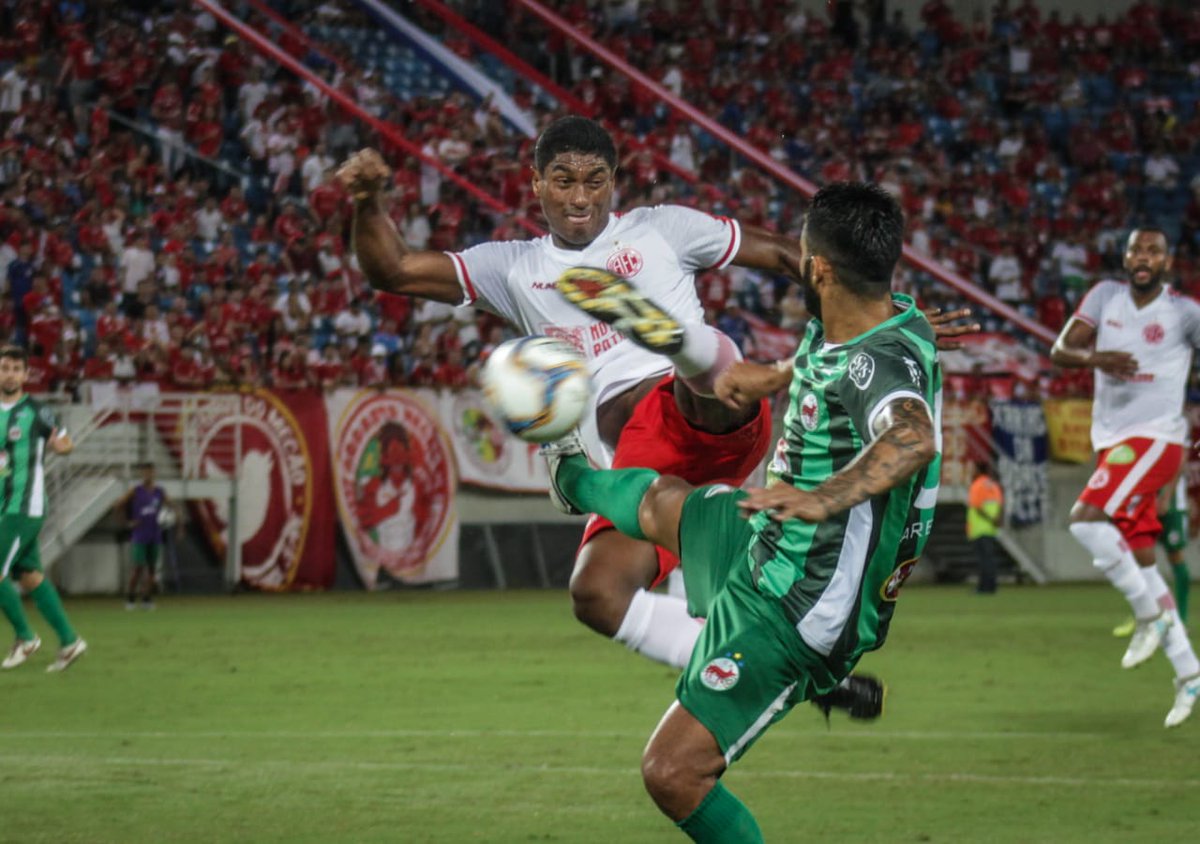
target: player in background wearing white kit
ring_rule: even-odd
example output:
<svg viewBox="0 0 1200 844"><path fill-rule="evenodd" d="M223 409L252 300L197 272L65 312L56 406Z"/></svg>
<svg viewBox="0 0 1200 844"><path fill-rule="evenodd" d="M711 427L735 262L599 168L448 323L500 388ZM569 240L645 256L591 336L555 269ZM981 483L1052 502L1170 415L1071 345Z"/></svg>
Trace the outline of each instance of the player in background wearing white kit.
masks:
<svg viewBox="0 0 1200 844"><path fill-rule="evenodd" d="M1182 406L1194 348L1200 346L1200 305L1163 284L1172 263L1165 234L1145 227L1131 232L1124 259L1128 282L1101 281L1091 288L1057 339L1050 355L1055 365L1095 368L1095 393L1091 434L1093 448L1099 453L1097 467L1070 513L1070 532L1093 556L1095 565L1128 600L1138 625L1120 664L1127 669L1144 663L1161 644L1175 671L1176 698L1164 726L1175 727L1188 718L1200 693L1200 664L1177 614L1173 595L1155 565L1154 545L1162 529L1157 512L1158 493L1178 476L1188 432Z"/></svg>

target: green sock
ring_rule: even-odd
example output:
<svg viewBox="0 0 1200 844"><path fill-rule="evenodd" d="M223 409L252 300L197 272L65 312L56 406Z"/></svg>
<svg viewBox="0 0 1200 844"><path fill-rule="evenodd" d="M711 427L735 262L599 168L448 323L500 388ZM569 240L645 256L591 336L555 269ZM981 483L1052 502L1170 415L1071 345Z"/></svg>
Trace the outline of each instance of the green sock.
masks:
<svg viewBox="0 0 1200 844"><path fill-rule="evenodd" d="M71 644L79 638L70 624L56 588L48 579L43 579L41 583L30 593L33 598L40 613L50 624L59 636L60 642L63 647Z"/></svg>
<svg viewBox="0 0 1200 844"><path fill-rule="evenodd" d="M36 635L29 625L28 619L22 605L21 598L11 578L5 576L0 582L0 609L9 621L14 629L17 639L27 641L35 639Z"/></svg>
<svg viewBox="0 0 1200 844"><path fill-rule="evenodd" d="M1175 598L1179 615L1182 621L1186 624L1188 616L1188 602L1190 587L1190 575L1188 567L1185 562L1171 564Z"/></svg>
<svg viewBox="0 0 1200 844"><path fill-rule="evenodd" d="M676 825L693 840L705 844L762 844L764 838L754 817L743 803L718 781L701 803L687 818Z"/></svg>
<svg viewBox="0 0 1200 844"><path fill-rule="evenodd" d="M584 512L596 513L609 519L621 533L636 539L646 539L638 520L638 509L649 486L659 475L655 470L638 468L609 470L594 470L581 454L566 459L560 464L555 478L561 491L571 503Z"/></svg>

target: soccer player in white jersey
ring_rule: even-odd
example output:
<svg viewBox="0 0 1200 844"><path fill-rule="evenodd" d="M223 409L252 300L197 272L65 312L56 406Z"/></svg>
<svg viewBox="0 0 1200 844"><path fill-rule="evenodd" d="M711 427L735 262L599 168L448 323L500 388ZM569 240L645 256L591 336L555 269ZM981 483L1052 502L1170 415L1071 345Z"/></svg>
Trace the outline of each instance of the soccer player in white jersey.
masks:
<svg viewBox="0 0 1200 844"><path fill-rule="evenodd" d="M1160 490L1177 478L1188 433L1182 406L1194 348L1200 345L1200 305L1163 284L1172 262L1164 232L1145 227L1131 232L1124 258L1127 281L1101 281L1091 288L1057 339L1050 355L1055 365L1095 368L1095 392L1091 438L1098 455L1097 467L1070 513L1070 532L1093 555L1094 563L1130 603L1138 625L1120 664L1127 669L1144 663L1161 644L1175 671L1176 697L1164 725L1175 727L1188 718L1200 693L1200 664L1177 613L1173 595L1155 565L1154 545L1162 530L1156 504Z"/></svg>
<svg viewBox="0 0 1200 844"><path fill-rule="evenodd" d="M606 466L651 468L695 484L724 483L739 486L764 457L770 443L770 421L764 400L735 411L710 396L716 376L741 357L730 339L706 324L693 284L696 272L733 263L799 279L799 247L795 240L677 205L637 209L625 214L611 212L617 157L612 137L594 121L569 116L551 124L536 142L532 180L551 234L534 240L494 242L455 252L409 251L390 221L381 195L391 171L373 149L357 153L339 170L339 177L355 199L354 248L362 270L375 289L486 309L503 316L525 333L552 335L574 343L588 359L596 394L581 427L589 452ZM688 616L684 598L650 592L679 563L673 554L616 532L608 521L593 517L586 530L569 586L575 614L587 626L651 658L682 668L687 663L701 627ZM680 336L666 357L647 350L566 301L555 284L565 271L580 266L606 268L646 295L640 305L668 312L679 322ZM947 325L966 311L935 317L940 336L953 336L978 327ZM851 713L878 713L881 694L871 708L847 700Z"/></svg>

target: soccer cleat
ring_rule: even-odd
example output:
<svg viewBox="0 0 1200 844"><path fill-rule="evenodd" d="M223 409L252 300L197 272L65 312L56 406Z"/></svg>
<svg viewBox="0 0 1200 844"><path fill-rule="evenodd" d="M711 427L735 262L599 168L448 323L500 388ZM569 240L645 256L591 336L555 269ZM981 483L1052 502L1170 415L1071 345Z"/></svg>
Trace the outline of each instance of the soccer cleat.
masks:
<svg viewBox="0 0 1200 844"><path fill-rule="evenodd" d="M848 675L832 692L813 698L811 702L821 710L828 723L830 712L834 709L843 710L854 720L874 720L882 715L886 696L886 685L874 676L865 674Z"/></svg>
<svg viewBox="0 0 1200 844"><path fill-rule="evenodd" d="M40 637L35 636L32 640L16 640L8 655L0 665L4 669L10 669L18 667L40 648L41 642Z"/></svg>
<svg viewBox="0 0 1200 844"><path fill-rule="evenodd" d="M1174 618L1169 610L1165 610L1160 615L1153 619L1137 623L1129 645L1121 660L1121 666L1127 669L1136 667L1151 658L1160 645L1167 631L1174 622Z"/></svg>
<svg viewBox="0 0 1200 844"><path fill-rule="evenodd" d="M582 511L575 507L566 497L559 488L556 477L559 466L564 459L577 455L586 456L586 450L577 430L572 430L567 436L552 442L543 444L540 448L540 453L546 459L550 481L549 496L554 508L567 515L583 515Z"/></svg>
<svg viewBox="0 0 1200 844"><path fill-rule="evenodd" d="M559 292L572 304L594 318L609 325L622 334L649 351L668 356L678 353L683 348L684 334L682 325L661 308L636 290L627 280L605 270L583 267L575 267L565 271L556 282Z"/></svg>
<svg viewBox="0 0 1200 844"><path fill-rule="evenodd" d="M1200 676L1195 676L1185 681L1175 679L1175 684L1177 689L1174 704L1165 719L1164 726L1168 728L1179 726L1189 717L1200 693Z"/></svg>
<svg viewBox="0 0 1200 844"><path fill-rule="evenodd" d="M77 638L75 642L60 649L54 662L46 669L48 673L62 672L72 665L87 649L87 642L81 638Z"/></svg>
<svg viewBox="0 0 1200 844"><path fill-rule="evenodd" d="M1136 620L1131 617L1125 621L1115 626L1112 630L1112 636L1119 638L1128 638L1132 635L1136 628Z"/></svg>

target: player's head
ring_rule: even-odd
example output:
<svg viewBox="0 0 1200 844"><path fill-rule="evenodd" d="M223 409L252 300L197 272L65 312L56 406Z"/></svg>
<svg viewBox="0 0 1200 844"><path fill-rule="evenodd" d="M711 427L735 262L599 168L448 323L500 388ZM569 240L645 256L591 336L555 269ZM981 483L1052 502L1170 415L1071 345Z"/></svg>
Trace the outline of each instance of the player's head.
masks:
<svg viewBox="0 0 1200 844"><path fill-rule="evenodd" d="M902 249L904 230L903 212L894 197L876 184L854 182L837 182L824 187L815 194L809 207L801 237L802 257L801 268L806 304L812 315L820 319L822 290L832 283L858 299L873 300L890 295L892 277Z"/></svg>
<svg viewBox="0 0 1200 844"><path fill-rule="evenodd" d="M140 467L143 482L148 486L153 484L155 480L155 467L153 462L145 462Z"/></svg>
<svg viewBox="0 0 1200 844"><path fill-rule="evenodd" d="M27 353L24 348L14 345L0 346L0 395L9 401L21 394L28 376L27 359Z"/></svg>
<svg viewBox="0 0 1200 844"><path fill-rule="evenodd" d="M1160 229L1153 227L1142 227L1133 230L1128 238L1124 259L1124 268L1131 286L1137 291L1143 293L1155 291L1162 283L1164 275L1171 269L1172 259L1166 234Z"/></svg>
<svg viewBox="0 0 1200 844"><path fill-rule="evenodd" d="M540 136L535 147L533 189L539 199L550 230L557 244L569 248L583 248L592 242L608 223L615 183L617 156L612 136L596 122L583 117L569 116L553 122Z"/></svg>

